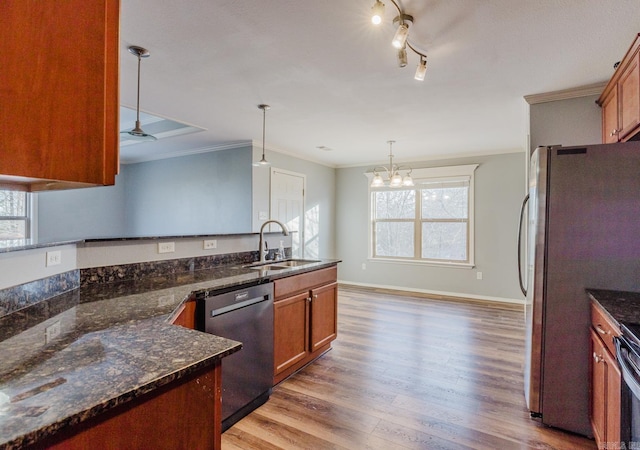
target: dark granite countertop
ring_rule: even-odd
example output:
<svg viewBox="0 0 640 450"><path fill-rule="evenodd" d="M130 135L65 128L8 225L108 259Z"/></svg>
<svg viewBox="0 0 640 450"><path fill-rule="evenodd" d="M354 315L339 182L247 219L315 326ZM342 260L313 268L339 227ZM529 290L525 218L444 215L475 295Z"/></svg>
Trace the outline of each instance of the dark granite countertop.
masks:
<svg viewBox="0 0 640 450"><path fill-rule="evenodd" d="M236 266L224 266L165 277L86 286L63 294L0 318L0 448L18 448L37 441L67 426L78 423L207 366L240 349L241 344L235 341L170 324L181 304L193 295L245 284L266 281L335 265L338 260L324 260L280 271L258 270ZM47 340L47 329L50 336L57 327L59 334Z"/></svg>
<svg viewBox="0 0 640 450"><path fill-rule="evenodd" d="M640 292L630 292L592 289L587 289L587 292L592 300L598 303L614 322L620 326L621 323L634 324L640 324Z"/></svg>

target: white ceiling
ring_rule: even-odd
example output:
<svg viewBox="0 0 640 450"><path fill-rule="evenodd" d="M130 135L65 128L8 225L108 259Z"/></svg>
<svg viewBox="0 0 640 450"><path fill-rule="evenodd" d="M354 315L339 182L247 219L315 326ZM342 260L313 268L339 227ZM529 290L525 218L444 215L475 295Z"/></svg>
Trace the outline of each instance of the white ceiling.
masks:
<svg viewBox="0 0 640 450"><path fill-rule="evenodd" d="M121 104L135 107L137 59L125 50L130 45L144 46L152 55L142 61L141 110L200 127L206 131L121 148L123 163L220 148L251 139L262 146L262 111L256 107L261 103L272 105L266 116L266 150L288 153L335 167L384 163L388 150L387 140L395 139L394 152L399 162L475 154L492 154L522 150L525 144L527 117L524 96L604 82L613 74L613 64L622 58L640 28L640 2L636 0L405 0L398 3L415 18L410 30L409 42L428 55L428 71L423 83L412 79L419 59L409 51L409 66L399 69L392 46L394 6L387 0L385 21L377 28L370 23L370 9L375 0L197 0L181 1L121 0Z"/></svg>

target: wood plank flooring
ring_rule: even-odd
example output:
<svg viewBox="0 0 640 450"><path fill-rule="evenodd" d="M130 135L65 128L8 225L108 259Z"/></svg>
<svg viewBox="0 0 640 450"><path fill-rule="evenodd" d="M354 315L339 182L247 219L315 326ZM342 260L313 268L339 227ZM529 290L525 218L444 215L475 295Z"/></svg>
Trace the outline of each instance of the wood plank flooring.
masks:
<svg viewBox="0 0 640 450"><path fill-rule="evenodd" d="M276 387L269 401L223 434L223 449L385 449L596 449L595 441L547 427L529 418L523 395L524 320L521 306L444 299L404 293L339 286L339 334L332 350Z"/></svg>

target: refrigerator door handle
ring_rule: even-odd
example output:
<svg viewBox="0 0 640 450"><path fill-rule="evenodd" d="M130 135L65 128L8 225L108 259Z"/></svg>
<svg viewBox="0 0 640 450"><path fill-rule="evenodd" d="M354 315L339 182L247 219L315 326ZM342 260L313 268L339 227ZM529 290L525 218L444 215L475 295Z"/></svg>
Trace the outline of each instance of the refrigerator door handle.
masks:
<svg viewBox="0 0 640 450"><path fill-rule="evenodd" d="M527 287L524 286L522 272L521 256L523 220L524 216L524 212L527 204L529 200L529 194L527 194L524 199L521 206L519 223L518 234L517 250L518 272L520 288L522 292L525 297L527 296Z"/></svg>

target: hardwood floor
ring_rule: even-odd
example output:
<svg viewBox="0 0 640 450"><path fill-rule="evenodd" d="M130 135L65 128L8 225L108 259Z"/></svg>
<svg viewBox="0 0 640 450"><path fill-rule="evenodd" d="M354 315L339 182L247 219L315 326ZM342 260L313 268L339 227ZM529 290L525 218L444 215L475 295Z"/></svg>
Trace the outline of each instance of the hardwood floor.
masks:
<svg viewBox="0 0 640 450"><path fill-rule="evenodd" d="M596 449L595 441L546 427L528 417L523 395L524 320L521 306L429 298L419 295L404 296L396 292L341 286L339 290L339 333L332 350L276 387L269 401L223 434L223 449L528 449Z"/></svg>

